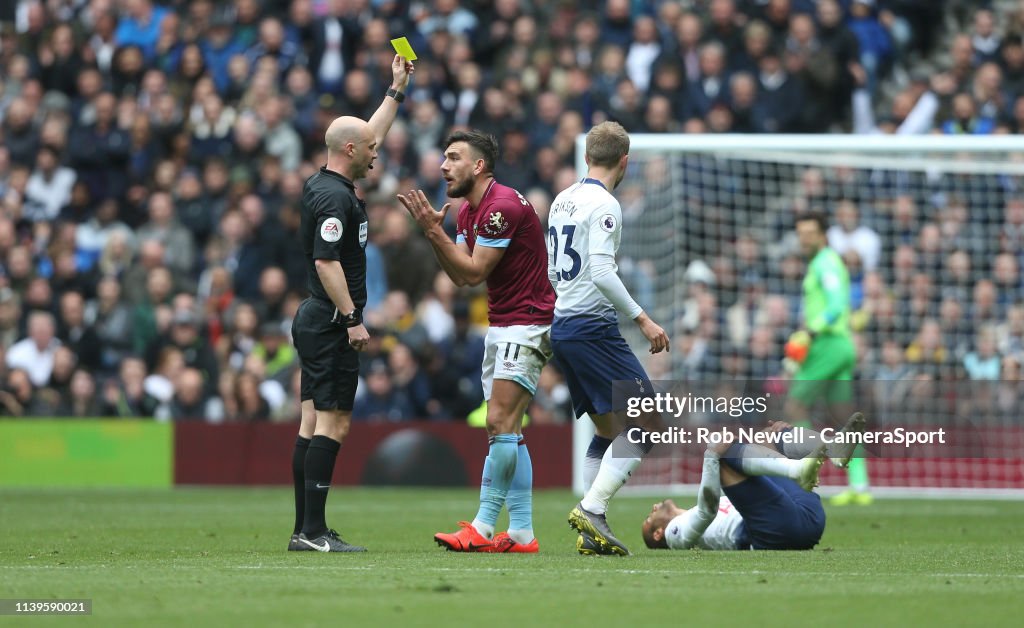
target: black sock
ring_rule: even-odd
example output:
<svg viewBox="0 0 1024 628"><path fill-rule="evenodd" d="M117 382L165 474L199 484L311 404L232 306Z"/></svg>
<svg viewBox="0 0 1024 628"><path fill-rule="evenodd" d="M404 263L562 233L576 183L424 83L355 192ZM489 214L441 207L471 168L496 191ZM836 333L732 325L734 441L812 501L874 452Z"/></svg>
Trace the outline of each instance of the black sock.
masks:
<svg viewBox="0 0 1024 628"><path fill-rule="evenodd" d="M294 489L295 511L295 521L293 530L293 534L299 534L302 530L302 525L304 517L305 503L305 460L311 440L298 435L295 444L292 462L292 468Z"/></svg>
<svg viewBox="0 0 1024 628"><path fill-rule="evenodd" d="M325 516L325 506L337 455L340 448L340 443L325 436L314 436L310 443L305 460L305 508L303 526L303 533L310 539L320 536L327 531Z"/></svg>

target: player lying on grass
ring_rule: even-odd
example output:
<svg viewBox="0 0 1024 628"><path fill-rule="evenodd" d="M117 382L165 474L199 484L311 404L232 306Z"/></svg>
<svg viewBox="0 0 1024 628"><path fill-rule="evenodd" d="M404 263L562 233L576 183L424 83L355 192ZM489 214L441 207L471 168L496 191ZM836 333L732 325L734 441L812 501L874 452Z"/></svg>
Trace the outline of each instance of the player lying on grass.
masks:
<svg viewBox="0 0 1024 628"><path fill-rule="evenodd" d="M749 444L723 444L710 447L706 453L696 508L682 509L669 499L655 504L642 525L642 537L650 549L687 549L695 547L711 550L758 549L797 550L811 549L819 542L825 526L825 516L819 496L811 490L817 485L819 468L826 457L843 457L852 454L853 447L831 450L820 439L820 434L806 429L808 436L800 446L817 443L809 456L794 460L773 448ZM864 420L859 412L848 420L842 431L863 430ZM765 431L774 432L792 429L786 422L772 422Z"/></svg>

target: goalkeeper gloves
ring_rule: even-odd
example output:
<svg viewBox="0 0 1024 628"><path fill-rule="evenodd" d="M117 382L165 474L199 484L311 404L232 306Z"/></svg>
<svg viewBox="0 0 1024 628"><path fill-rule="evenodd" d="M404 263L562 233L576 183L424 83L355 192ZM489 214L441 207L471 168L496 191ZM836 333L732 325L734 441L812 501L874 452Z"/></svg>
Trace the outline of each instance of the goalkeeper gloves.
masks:
<svg viewBox="0 0 1024 628"><path fill-rule="evenodd" d="M797 364L801 364L806 360L809 350L812 338L810 334L805 330L798 330L792 334L785 345L784 352L787 360L791 360Z"/></svg>

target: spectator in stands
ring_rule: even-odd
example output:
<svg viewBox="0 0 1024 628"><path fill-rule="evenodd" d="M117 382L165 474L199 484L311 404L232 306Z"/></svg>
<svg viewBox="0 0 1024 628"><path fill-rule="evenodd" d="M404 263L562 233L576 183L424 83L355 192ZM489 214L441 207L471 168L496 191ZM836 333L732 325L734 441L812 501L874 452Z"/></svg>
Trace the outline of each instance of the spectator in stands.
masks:
<svg viewBox="0 0 1024 628"><path fill-rule="evenodd" d="M995 330L987 326L978 331L974 349L964 357L963 364L971 380L998 380L1000 375L1001 357L997 351Z"/></svg>
<svg viewBox="0 0 1024 628"><path fill-rule="evenodd" d="M970 93L962 92L954 96L952 103L952 116L942 124L942 131L947 134L960 134L987 135L992 133L995 128L995 122L993 118L979 116L977 110L977 104Z"/></svg>
<svg viewBox="0 0 1024 628"><path fill-rule="evenodd" d="M733 118L731 128L732 132L741 133L762 133L766 128L765 115L758 100L757 89L757 83L751 75L745 72L741 72L732 75L729 82L729 96L730 108Z"/></svg>
<svg viewBox="0 0 1024 628"><path fill-rule="evenodd" d="M100 338L93 327L85 322L85 301L81 293L74 291L67 291L60 297L59 308L60 317L57 336L64 346L74 353L80 365L92 371L99 369L102 363L102 346Z"/></svg>
<svg viewBox="0 0 1024 628"><path fill-rule="evenodd" d="M267 322L261 329L260 340L252 349L249 357L254 356L261 362L265 376L279 380L283 384L297 360L297 355L281 325Z"/></svg>
<svg viewBox="0 0 1024 628"><path fill-rule="evenodd" d="M57 218L62 208L70 202L72 188L77 177L73 169L60 165L58 152L52 147L44 145L37 150L35 168L26 185L23 211L23 217L34 222L43 221L52 221Z"/></svg>
<svg viewBox="0 0 1024 628"><path fill-rule="evenodd" d="M867 89L873 93L879 77L885 73L888 68L893 52L893 45L889 34L879 21L875 9L875 0L853 0L850 10L851 16L848 22L849 29L855 36L859 44L859 63L867 77ZM843 59L837 59L841 65Z"/></svg>
<svg viewBox="0 0 1024 628"><path fill-rule="evenodd" d="M140 353L145 352L156 339L160 331L158 323L158 309L166 307L172 295L173 286L171 273L167 268L159 266L149 271L146 277L146 294L135 304L131 325L134 350Z"/></svg>
<svg viewBox="0 0 1024 628"><path fill-rule="evenodd" d="M415 415L415 411L408 398L405 394L395 394L387 364L382 361L374 361L369 368L369 372L366 378L366 391L356 398L353 409L353 420L399 421Z"/></svg>
<svg viewBox="0 0 1024 628"><path fill-rule="evenodd" d="M835 107L841 112L845 112L850 104L850 99L858 76L864 75L864 87L871 93L875 93L875 81L876 75L873 70L877 67L878 57L864 48L861 36L866 35L871 39L879 37L879 33L871 24L853 16L848 25L843 23L843 9L836 0L819 0L816 9L821 44L831 51L841 76L845 77L835 92L836 98ZM854 2L851 11L857 12L859 2ZM864 61L876 63L869 67Z"/></svg>
<svg viewBox="0 0 1024 628"><path fill-rule="evenodd" d="M23 98L14 98L6 108L0 129L3 133L4 143L8 151L11 163L26 166L30 166L36 163L36 156L39 146L39 132L34 123L32 106Z"/></svg>
<svg viewBox="0 0 1024 628"><path fill-rule="evenodd" d="M33 386L43 386L48 382L54 365L54 356L61 343L56 337L56 324L52 313L41 311L33 311L28 316L27 337L9 347L6 357L7 368L24 370L28 375Z"/></svg>
<svg viewBox="0 0 1024 628"><path fill-rule="evenodd" d="M0 346L7 348L15 344L22 336L22 331L20 327L21 315L21 309L20 298L16 292L7 286L0 288Z"/></svg>
<svg viewBox="0 0 1024 628"><path fill-rule="evenodd" d="M168 402L171 397L170 384L167 391L162 391L159 398L150 392L147 386L148 379L144 360L131 356L121 360L118 371L118 377L108 379L103 387L103 401L102 412L104 416L127 417L153 417L161 402Z"/></svg>
<svg viewBox="0 0 1024 628"><path fill-rule="evenodd" d="M109 92L101 92L92 99L94 114L91 123L84 121L72 131L68 144L70 164L89 188L90 194L95 198L116 198L121 196L127 188L127 171L130 143L127 133L116 125L116 98Z"/></svg>
<svg viewBox="0 0 1024 628"><path fill-rule="evenodd" d="M997 348L1002 355L1013 354L1020 354L1024 348L1024 306L1016 304L1007 308L1006 320L996 326Z"/></svg>
<svg viewBox="0 0 1024 628"><path fill-rule="evenodd" d="M226 414L226 420L248 422L269 420L270 414L270 407L266 400L261 396L259 389L259 380L253 374L243 371L234 380L234 404L235 412Z"/></svg>
<svg viewBox="0 0 1024 628"><path fill-rule="evenodd" d="M800 112L800 104L803 98L803 86L801 81L787 72L778 53L769 49L761 58L758 64L758 100L763 109L763 131L771 133L789 133L797 131Z"/></svg>
<svg viewBox="0 0 1024 628"><path fill-rule="evenodd" d="M1003 73L1003 86L1006 92L1012 98L1019 96L1024 90L1024 42L1020 33L1011 33L1002 40L999 62Z"/></svg>
<svg viewBox="0 0 1024 628"><path fill-rule="evenodd" d="M995 284L988 278L977 281L974 285L970 315L971 323L976 327L987 324L993 325L998 321L1000 313L998 304L997 291Z"/></svg>
<svg viewBox="0 0 1024 628"><path fill-rule="evenodd" d="M402 396L407 400L413 410L413 416L421 418L439 418L442 413L442 408L432 392L429 379L420 366L416 358L408 346L398 342L390 351L388 357L388 365L394 387L394 394Z"/></svg>
<svg viewBox="0 0 1024 628"><path fill-rule="evenodd" d="M283 308L287 292L287 278L281 268L273 266L264 269L259 280L259 291L260 299L255 306L258 319L267 323L280 325L284 318Z"/></svg>
<svg viewBox="0 0 1024 628"><path fill-rule="evenodd" d="M157 357L165 347L174 347L181 352L187 368L198 370L204 380L211 388L216 384L219 372L219 368L216 357L209 343L202 335L200 329L200 322L195 314L188 310L179 310L173 313L170 330L152 344L147 353L147 362L155 363Z"/></svg>
<svg viewBox="0 0 1024 628"><path fill-rule="evenodd" d="M174 204L171 195L165 192L156 192L150 196L148 203L149 221L141 226L136 233L141 241L158 241L163 245L165 253L164 262L172 272L189 276L195 262L195 248L192 234L176 219Z"/></svg>
<svg viewBox="0 0 1024 628"><path fill-rule="evenodd" d="M32 416L46 416L46 410L36 397L33 385L26 370L13 368L8 371L4 387L0 391L0 414L13 417Z"/></svg>
<svg viewBox="0 0 1024 628"><path fill-rule="evenodd" d="M218 396L208 396L202 373L196 368L185 368L178 376L174 385L174 393L169 403L157 409L155 415L157 419L178 421L185 420L204 420L214 423L221 423L224 419L224 404Z"/></svg>
<svg viewBox="0 0 1024 628"><path fill-rule="evenodd" d="M625 66L627 75L634 85L641 91L647 91L651 77L651 69L654 62L660 55L662 47L654 18L647 16L640 16L634 21L632 41L629 45L625 61ZM732 0L716 0L719 4L732 2Z"/></svg>
<svg viewBox="0 0 1024 628"><path fill-rule="evenodd" d="M53 365L48 381L42 386L38 386L36 391L37 397L45 398L49 402L59 404L61 399L66 399L69 393L72 375L78 366L78 356L66 346L59 346L54 354Z"/></svg>
<svg viewBox="0 0 1024 628"><path fill-rule="evenodd" d="M99 417L104 415L101 405L96 393L96 383L91 373L82 369L76 369L72 375L68 395L62 399L57 411L59 415L68 417L91 418Z"/></svg>
<svg viewBox="0 0 1024 628"><path fill-rule="evenodd" d="M996 59L999 52L1001 40L999 35L996 31L994 15L990 9L982 8L974 13L973 30L971 40L975 58L975 63L982 63Z"/></svg>
<svg viewBox="0 0 1024 628"><path fill-rule="evenodd" d="M228 211L221 220L220 231L227 254L225 263L234 269L234 291L237 296L244 299L254 299L258 297L258 281L263 269L267 264L266 248L254 237L253 226L237 211Z"/></svg>
<svg viewBox="0 0 1024 628"><path fill-rule="evenodd" d="M912 364L941 364L949 360L949 353L945 346L941 328L935 319L925 319L922 323L915 339L907 348L905 354L906 360Z"/></svg>
<svg viewBox="0 0 1024 628"><path fill-rule="evenodd" d="M175 347L170 346L162 348L159 353L151 374L145 376L145 362L140 361L144 376L143 385L145 394L154 399L161 405L169 404L174 394L174 383L185 368L184 358L180 350ZM122 382L126 384L127 380L122 372ZM130 358L126 361L137 360L139 358Z"/></svg>
<svg viewBox="0 0 1024 628"><path fill-rule="evenodd" d="M570 394L562 376L552 364L548 364L542 371L538 384L538 389L532 400L527 412L532 424L563 424L569 422L573 417Z"/></svg>
<svg viewBox="0 0 1024 628"><path fill-rule="evenodd" d="M418 302L429 289L438 270L432 251L425 241L418 237L413 237L408 218L404 213L397 210L391 210L384 218L383 224L376 240L384 260L389 290L398 290L408 295L410 301Z"/></svg>
<svg viewBox="0 0 1024 628"><path fill-rule="evenodd" d="M724 45L715 41L702 45L699 55L699 76L688 84L683 112L683 118L688 119L696 117L703 118L709 113L715 104L726 101L729 88L725 61L726 51Z"/></svg>

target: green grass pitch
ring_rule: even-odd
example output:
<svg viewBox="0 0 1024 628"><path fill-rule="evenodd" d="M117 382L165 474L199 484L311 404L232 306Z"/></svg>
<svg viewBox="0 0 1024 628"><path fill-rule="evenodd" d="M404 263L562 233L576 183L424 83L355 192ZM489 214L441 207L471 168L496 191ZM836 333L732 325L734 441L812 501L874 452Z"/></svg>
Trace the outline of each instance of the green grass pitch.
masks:
<svg viewBox="0 0 1024 628"><path fill-rule="evenodd" d="M578 556L564 516L576 500L566 491L542 491L534 498L540 555L467 555L445 552L432 542L433 532L454 530L457 519L470 519L476 508L476 490L335 489L329 500L329 521L349 540L367 545L372 552L358 556L284 552L291 526L291 489L61 490L0 489L0 598L92 598L92 617L0 617L0 625L199 626L527 626L741 625L905 626L1019 625L1024 597L1024 503L967 501L880 501L870 507L830 508L827 531L818 549L808 552L652 552L643 548L638 527L652 500L617 498L609 521L636 555L627 558Z"/></svg>

